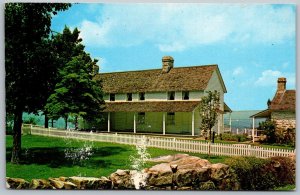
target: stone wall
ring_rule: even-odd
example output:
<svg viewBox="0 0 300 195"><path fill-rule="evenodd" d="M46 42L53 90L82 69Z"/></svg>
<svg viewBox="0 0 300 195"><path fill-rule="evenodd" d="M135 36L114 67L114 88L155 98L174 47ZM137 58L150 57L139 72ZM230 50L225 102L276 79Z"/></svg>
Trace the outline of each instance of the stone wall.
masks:
<svg viewBox="0 0 300 195"><path fill-rule="evenodd" d="M292 112L283 111L279 112L272 112L271 119L275 122L276 126L276 132L280 134L286 134L284 133L288 130L286 129L295 129L296 127L296 119L295 112Z"/></svg>

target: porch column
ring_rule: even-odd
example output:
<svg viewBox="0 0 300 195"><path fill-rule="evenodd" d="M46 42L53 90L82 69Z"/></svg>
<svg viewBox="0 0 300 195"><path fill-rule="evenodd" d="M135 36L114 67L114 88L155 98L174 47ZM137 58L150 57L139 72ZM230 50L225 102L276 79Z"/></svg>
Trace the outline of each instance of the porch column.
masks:
<svg viewBox="0 0 300 195"><path fill-rule="evenodd" d="M195 119L194 114L194 109L192 112L192 135L193 137L195 133L194 124L194 117Z"/></svg>
<svg viewBox="0 0 300 195"><path fill-rule="evenodd" d="M165 135L166 131L166 129L165 126L166 128L165 123L165 115L166 115L164 111L163 114L163 135Z"/></svg>
<svg viewBox="0 0 300 195"><path fill-rule="evenodd" d="M134 113L134 133L136 133L136 113Z"/></svg>
<svg viewBox="0 0 300 195"><path fill-rule="evenodd" d="M108 132L110 132L110 112L108 112Z"/></svg>
<svg viewBox="0 0 300 195"><path fill-rule="evenodd" d="M254 137L255 123L255 117L253 117L253 122L252 135L252 141L254 144Z"/></svg>

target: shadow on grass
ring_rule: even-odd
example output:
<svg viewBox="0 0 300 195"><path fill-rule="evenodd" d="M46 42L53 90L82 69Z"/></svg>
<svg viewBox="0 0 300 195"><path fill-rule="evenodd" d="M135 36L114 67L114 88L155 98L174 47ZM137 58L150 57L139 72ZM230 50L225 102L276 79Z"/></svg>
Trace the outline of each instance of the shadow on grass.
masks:
<svg viewBox="0 0 300 195"><path fill-rule="evenodd" d="M110 166L114 160L114 158L108 158L111 156L117 155L127 151L127 148L117 147L113 147L93 148L90 150L84 150L84 148L62 147L55 147L53 148L34 148L26 149L22 150L22 152L20 164L27 165L31 164L46 165L52 168L68 167L77 166L89 168L106 168ZM12 148L6 148L6 162L10 162ZM102 157L108 157L104 159L98 159Z"/></svg>

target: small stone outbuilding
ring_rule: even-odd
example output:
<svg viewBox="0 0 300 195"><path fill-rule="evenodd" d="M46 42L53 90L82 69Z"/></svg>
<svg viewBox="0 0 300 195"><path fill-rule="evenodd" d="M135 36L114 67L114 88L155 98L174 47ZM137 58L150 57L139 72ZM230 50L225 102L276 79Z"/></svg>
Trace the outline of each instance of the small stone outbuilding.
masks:
<svg viewBox="0 0 300 195"><path fill-rule="evenodd" d="M288 129L295 129L296 127L296 90L288 90L286 89L286 85L287 81L286 78L278 78L277 84L277 90L274 97L272 101L268 101L268 109L262 111L251 116L253 118L266 118L270 119L274 121L276 125L276 132L280 134L284 134Z"/></svg>

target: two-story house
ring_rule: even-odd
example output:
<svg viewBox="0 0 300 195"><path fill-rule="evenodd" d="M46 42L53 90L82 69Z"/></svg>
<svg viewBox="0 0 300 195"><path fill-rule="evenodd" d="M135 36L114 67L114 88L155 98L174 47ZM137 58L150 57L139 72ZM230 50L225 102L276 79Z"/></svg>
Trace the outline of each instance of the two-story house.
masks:
<svg viewBox="0 0 300 195"><path fill-rule="evenodd" d="M105 102L105 109L102 111L106 113L105 123L101 126L101 130L106 130L110 132L154 133L165 134L199 135L200 129L199 130L200 122L199 105L201 97L205 95L205 91L212 91L216 90L220 92L220 100L221 108L217 123L213 130L220 134L223 130L223 113L230 109L224 102L224 95L226 92L226 88L217 65L194 66L186 67L174 67L174 59L169 56L162 57L162 69L120 72L106 73L97 74L94 78L102 80L103 90L106 94L104 98Z"/></svg>

